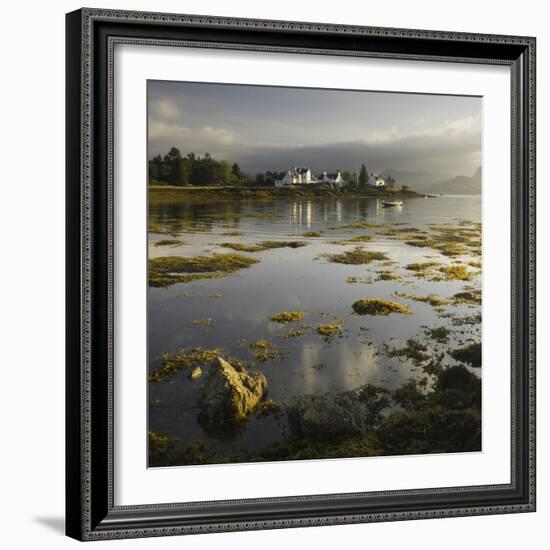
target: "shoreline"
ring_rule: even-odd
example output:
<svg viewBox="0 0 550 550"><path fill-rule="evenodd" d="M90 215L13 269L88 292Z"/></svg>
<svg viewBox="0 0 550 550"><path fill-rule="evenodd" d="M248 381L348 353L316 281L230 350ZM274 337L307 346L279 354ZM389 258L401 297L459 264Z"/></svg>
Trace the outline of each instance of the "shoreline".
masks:
<svg viewBox="0 0 550 550"><path fill-rule="evenodd" d="M210 186L192 186L150 185L148 187L148 196L153 199L171 199L208 198L216 200L241 198L246 199L267 200L313 198L375 198L386 199L423 198L430 195L414 191L390 190L380 191L376 189L363 191L342 191L324 188L298 187L285 188L265 187Z"/></svg>

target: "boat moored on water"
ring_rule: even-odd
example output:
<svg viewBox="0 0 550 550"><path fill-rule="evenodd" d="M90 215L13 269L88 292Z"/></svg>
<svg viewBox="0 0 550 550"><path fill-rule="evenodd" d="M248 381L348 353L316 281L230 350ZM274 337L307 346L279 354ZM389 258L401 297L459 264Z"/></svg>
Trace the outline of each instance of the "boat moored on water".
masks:
<svg viewBox="0 0 550 550"><path fill-rule="evenodd" d="M383 201L382 203L383 207L402 207L404 203L402 202L404 201Z"/></svg>

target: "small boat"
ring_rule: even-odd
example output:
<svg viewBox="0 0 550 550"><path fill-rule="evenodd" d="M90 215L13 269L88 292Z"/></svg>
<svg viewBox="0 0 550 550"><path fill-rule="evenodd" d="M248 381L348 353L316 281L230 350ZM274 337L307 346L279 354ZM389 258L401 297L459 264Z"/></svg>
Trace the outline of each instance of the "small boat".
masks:
<svg viewBox="0 0 550 550"><path fill-rule="evenodd" d="M383 207L399 207L403 206L403 201L383 201L382 203Z"/></svg>

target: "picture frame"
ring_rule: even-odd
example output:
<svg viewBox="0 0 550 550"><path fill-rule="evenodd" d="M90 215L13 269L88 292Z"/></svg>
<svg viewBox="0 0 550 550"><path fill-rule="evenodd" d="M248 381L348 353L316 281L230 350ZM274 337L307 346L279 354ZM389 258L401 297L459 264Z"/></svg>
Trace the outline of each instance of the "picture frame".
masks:
<svg viewBox="0 0 550 550"><path fill-rule="evenodd" d="M535 156L536 146L535 123L535 38L311 23L136 12L84 8L67 14L66 71L66 205L67 209L66 274L66 535L81 540L96 540L387 521L536 511L535 457ZM467 486L317 494L189 502L183 489L179 502L144 502L132 505L117 505L114 496L116 456L114 451L116 434L114 415L117 331L115 319L113 272L117 253L113 232L116 209L114 199L116 153L112 142L116 124L113 83L118 69L112 56L116 44L135 44L152 48L193 45L204 49L290 53L343 58L352 57L505 66L510 68L511 188L511 334L502 334L511 344L510 483Z"/></svg>

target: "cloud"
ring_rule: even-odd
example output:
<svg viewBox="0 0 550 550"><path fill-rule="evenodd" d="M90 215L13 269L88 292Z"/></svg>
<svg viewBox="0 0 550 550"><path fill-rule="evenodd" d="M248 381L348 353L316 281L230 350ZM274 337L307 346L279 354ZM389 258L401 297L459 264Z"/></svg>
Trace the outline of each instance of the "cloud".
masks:
<svg viewBox="0 0 550 550"><path fill-rule="evenodd" d="M171 96L160 96L152 99L149 106L149 155L163 154L173 146L177 147L185 154L192 151L198 154L209 152L216 158L237 161L244 170L253 173L269 170L283 170L293 165L307 165L317 172L324 170L346 169L355 170L365 163L370 171L389 169L430 172L453 175L470 174L481 164L481 114L446 120L436 127L421 127L426 121L419 117L417 124L406 130L396 125L380 129L369 129L364 138L313 144L303 144L303 131L293 144L292 127L287 129L288 139L286 145L269 145L260 132L255 140L254 133L247 127L248 140L231 128L197 124L204 114L194 109L192 113L186 113L186 101L183 95Z"/></svg>
<svg viewBox="0 0 550 550"><path fill-rule="evenodd" d="M265 147L257 146L241 152L238 161L246 171L262 171L268 168L280 170L293 165L307 165L315 171L342 169L356 170L364 162L370 171L380 171L386 169L433 172L452 175L471 174L481 163L481 129L470 121L462 121L458 123L451 122L443 128L432 131L413 132L407 135L401 135L391 129L384 135L379 134L366 140L357 140L308 146L278 147Z"/></svg>
<svg viewBox="0 0 550 550"><path fill-rule="evenodd" d="M194 127L186 125L185 121L189 119L186 115L184 107L185 103L182 96L176 97L157 97L149 103L149 123L148 127L149 147L149 155L163 154L173 146L178 147L184 154L191 151L198 153L208 152L215 156L226 158L241 141L238 132L225 128L218 128L207 125Z"/></svg>
<svg viewBox="0 0 550 550"><path fill-rule="evenodd" d="M157 144L168 143L182 147L186 151L201 151L205 148L214 148L227 147L236 144L239 140L238 134L234 131L223 128L217 128L206 126L193 128L165 122L160 121L149 124L149 138L154 149Z"/></svg>
<svg viewBox="0 0 550 550"><path fill-rule="evenodd" d="M479 135L481 130L481 123L480 114L456 119L447 119L441 126L409 131L404 131L400 130L394 126L384 130L375 130L369 133L366 141L371 145L388 144L415 139L437 138L449 141L467 139L473 135Z"/></svg>
<svg viewBox="0 0 550 550"><path fill-rule="evenodd" d="M239 136L236 132L223 128L215 128L208 126L192 128L163 122L155 122L149 124L149 156L166 153L172 146L176 146L184 154L192 151L198 154L208 152L217 159L231 159L235 147L239 142Z"/></svg>
<svg viewBox="0 0 550 550"><path fill-rule="evenodd" d="M183 110L177 99L169 97L159 97L150 102L149 107L149 114L150 120L159 121L172 121L177 119L182 116Z"/></svg>

